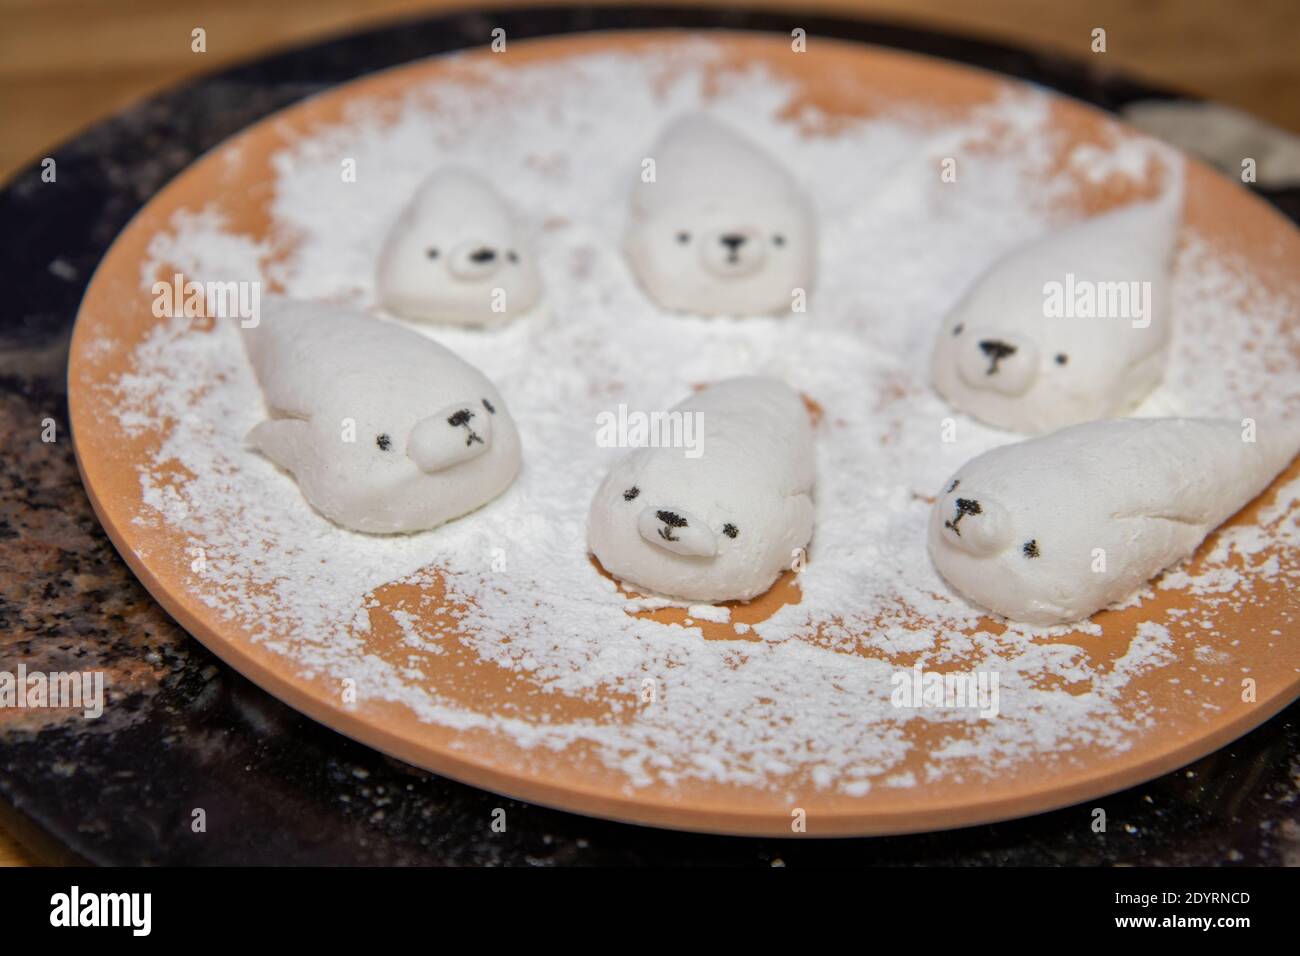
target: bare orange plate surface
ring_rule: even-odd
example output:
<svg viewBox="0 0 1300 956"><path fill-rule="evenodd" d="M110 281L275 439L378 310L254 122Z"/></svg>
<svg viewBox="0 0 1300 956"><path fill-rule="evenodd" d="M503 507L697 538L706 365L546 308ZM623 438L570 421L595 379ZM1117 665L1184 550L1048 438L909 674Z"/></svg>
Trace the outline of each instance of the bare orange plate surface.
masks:
<svg viewBox="0 0 1300 956"><path fill-rule="evenodd" d="M250 129L202 159L160 193L118 238L86 294L74 333L69 374L71 417L80 467L96 512L122 555L158 601L194 636L233 667L288 704L351 737L418 766L505 794L586 814L663 826L718 832L791 835L792 814L803 811L808 835L881 834L960 826L1029 814L1090 799L1157 776L1222 746L1283 709L1300 691L1295 619L1300 600L1283 575L1256 583L1249 603L1237 609L1168 588L1136 606L1096 615L1101 634L1059 638L1082 647L1090 665L1102 672L1125 654L1139 623L1181 606L1202 626L1238 637L1213 655L1189 656L1133 677L1127 689L1145 727L1122 752L1083 743L1067 755L1046 749L993 776L957 772L927 779L922 770L932 747L953 745L952 731L921 720L905 724L912 757L894 772L918 771L915 786L864 786L856 795L818 784L804 772L775 770L764 787L690 777L634 783L585 745L530 748L488 727L459 728L422 719L400 702L341 698L337 680L254 638L191 587L192 540L164 521L137 520L147 509L139 475L173 424L163 418L128 431L115 414L111 383L132 370L133 350L156 324L149 287L141 281L151 242L182 210L218 209L228 228L266 241L271 256L295 239L273 232L274 179L270 157L310 129L341 120L355 100L397 104L414 85L466 80L487 52L427 61L366 78L300 104ZM1014 84L993 75L907 54L820 40L817 55L791 57L787 39L721 34L719 72L758 64L797 85L800 99L830 116L859 117L898 102L921 103L956 115L994 100ZM1299 295L1300 239L1292 226L1247 191L1192 162L1187 173L1186 224L1250 263L1258 280L1274 292ZM459 707L546 720L636 720L634 707L608 708L536 686L525 673L503 669L453 643L419 661L444 696ZM404 615L447 620L451 612L434 575L425 586L400 581L374 590L366 650L397 668L413 654L397 622ZM512 44L499 70L607 51L654 58L676 42L671 35L596 35ZM790 573L766 597L732 610L731 623L699 622L705 640L751 641L734 624L762 621L783 604L800 600ZM1115 121L1078 103L1053 100L1052 125L1064 145L1100 140ZM1232 521L1248 524L1298 472L1296 465ZM1102 184L1084 195L1084 206L1114 203ZM686 609L644 611L663 622L682 622ZM1192 571L1216 545L1213 535L1193 560ZM1254 694L1243 694L1243 676L1254 681ZM909 666L905 653L892 663Z"/></svg>

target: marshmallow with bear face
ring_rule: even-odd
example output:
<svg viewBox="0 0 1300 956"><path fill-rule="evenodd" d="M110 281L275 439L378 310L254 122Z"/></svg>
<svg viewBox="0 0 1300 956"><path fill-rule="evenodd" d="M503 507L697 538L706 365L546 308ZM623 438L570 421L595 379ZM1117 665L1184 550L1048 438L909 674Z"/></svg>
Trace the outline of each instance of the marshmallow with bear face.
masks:
<svg viewBox="0 0 1300 956"><path fill-rule="evenodd" d="M243 330L244 345L271 416L249 432L249 444L295 477L306 500L326 517L345 528L371 533L411 532L428 529L476 509L507 489L520 467L520 444L515 425L501 395L483 374L440 345L409 329L334 305L272 299L263 303L259 325Z"/></svg>
<svg viewBox="0 0 1300 956"><path fill-rule="evenodd" d="M726 125L696 113L676 120L664 131L647 156L654 161L654 181L639 179L633 190L624 243L629 265L650 297L665 308L698 314L743 316L790 311L796 290L810 291L816 267L816 233L811 205L789 173L755 144Z"/></svg>
<svg viewBox="0 0 1300 956"><path fill-rule="evenodd" d="M490 183L471 171L456 166L438 169L423 183L390 232L378 261L376 281L379 302L394 314L412 320L473 326L492 326L532 310L542 295L535 255L510 209Z"/></svg>
<svg viewBox="0 0 1300 956"><path fill-rule="evenodd" d="M1126 598L1161 571L1191 554L1209 533L1263 491L1300 449L1300 426L1260 422L1253 441L1246 440L1241 421L1209 419L1113 419L1086 423L992 450L971 460L947 481L932 510L928 528L928 547L935 566L952 587L973 601L1014 621L1042 625L1072 623Z"/></svg>
<svg viewBox="0 0 1300 956"><path fill-rule="evenodd" d="M814 452L810 416L800 396L781 381L764 377L741 377L713 384L676 405L670 413L695 416L701 438L695 458L685 448L645 447L634 450L615 463L596 492L588 513L589 549L609 573L640 590L689 601L748 600L768 590L810 540L813 527Z"/></svg>
<svg viewBox="0 0 1300 956"><path fill-rule="evenodd" d="M1182 200L1181 171L1162 197L1095 217L1014 249L993 265L972 287L942 323L931 361L932 380L940 394L959 410L995 427L1032 434L1084 421L1128 412L1162 380L1171 342L1170 277Z"/></svg>

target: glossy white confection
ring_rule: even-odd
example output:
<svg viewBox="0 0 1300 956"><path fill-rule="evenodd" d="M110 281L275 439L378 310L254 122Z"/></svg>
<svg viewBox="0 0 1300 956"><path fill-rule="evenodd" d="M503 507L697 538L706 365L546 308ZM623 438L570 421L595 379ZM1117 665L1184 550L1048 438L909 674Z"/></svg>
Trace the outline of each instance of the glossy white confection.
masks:
<svg viewBox="0 0 1300 956"><path fill-rule="evenodd" d="M535 255L511 212L492 185L473 172L457 167L445 167L433 173L422 185L389 234L378 261L376 281L379 302L392 313L413 320L474 326L495 325L533 309L542 293Z"/></svg>
<svg viewBox="0 0 1300 956"><path fill-rule="evenodd" d="M795 289L809 293L816 267L816 232L810 204L790 174L752 142L723 123L697 113L673 121L647 154L654 162L654 182L646 182L644 173L633 188L624 246L630 266L649 296L665 308L700 314L741 316L791 311Z"/></svg>
<svg viewBox="0 0 1300 956"><path fill-rule="evenodd" d="M1015 621L1036 625L1075 622L1130 595L1164 569L1191 554L1206 535L1258 495L1300 450L1300 426L1259 422L1255 442L1246 441L1241 421L1209 419L1111 419L1076 425L1051 434L994 449L970 461L948 480L932 511L928 531L929 550L936 568L955 589L976 603Z"/></svg>
<svg viewBox="0 0 1300 956"><path fill-rule="evenodd" d="M1155 200L1131 205L1071 226L1017 248L996 262L974 285L941 324L931 363L932 380L940 394L959 410L990 425L1024 433L1035 433L1128 412L1163 379L1171 337L1169 281L1182 205L1181 166L1164 193ZM1149 308L1143 308L1143 282L1149 282ZM1048 314L1054 290L1057 294L1058 314Z"/></svg>
<svg viewBox="0 0 1300 956"><path fill-rule="evenodd" d="M409 329L338 306L274 299L263 304L259 326L242 332L252 367L263 392L270 418L254 427L247 438L251 446L293 475L306 499L330 520L350 529L373 533L411 532L431 528L479 507L508 488L520 466L520 442L509 410L494 386L482 373L442 346Z"/></svg>
<svg viewBox="0 0 1300 956"><path fill-rule="evenodd" d="M703 439L700 457L690 458L682 448L637 448L615 463L595 494L588 517L588 541L592 552L608 572L639 590L691 601L749 600L767 590L810 541L813 525L814 452L810 418L800 396L781 381L760 376L725 380L700 391L674 407L673 412L700 415Z"/></svg>

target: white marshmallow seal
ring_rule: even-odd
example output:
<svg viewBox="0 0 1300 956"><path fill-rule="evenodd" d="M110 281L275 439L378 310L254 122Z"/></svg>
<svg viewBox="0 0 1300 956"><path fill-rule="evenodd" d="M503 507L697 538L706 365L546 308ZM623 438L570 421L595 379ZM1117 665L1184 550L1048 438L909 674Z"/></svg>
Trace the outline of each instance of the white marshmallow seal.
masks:
<svg viewBox="0 0 1300 956"><path fill-rule="evenodd" d="M1300 426L1260 422L1253 442L1239 421L1210 419L1113 419L1086 423L995 449L973 459L948 480L931 513L928 531L929 550L936 568L955 589L977 603L1015 621L1044 625L1074 622L1127 597L1162 570L1191 554L1206 535L1258 495L1300 450Z"/></svg>
<svg viewBox="0 0 1300 956"><path fill-rule="evenodd" d="M790 311L796 288L809 292L816 266L816 235L811 205L789 173L755 144L726 125L703 115L690 114L671 123L647 155L654 161L654 181L646 181L645 166L632 194L624 245L629 264L650 297L666 308L699 314L740 316Z"/></svg>
<svg viewBox="0 0 1300 956"><path fill-rule="evenodd" d="M413 320L474 326L487 326L502 323L535 307L542 293L534 253L512 213L492 185L473 172L457 167L445 167L433 173L421 186L392 229L379 258L376 281L379 302L392 313Z"/></svg>
<svg viewBox="0 0 1300 956"><path fill-rule="evenodd" d="M799 395L782 382L764 376L725 380L702 390L675 406L669 414L698 415L704 441L698 457L689 457L683 448L649 447L636 449L615 463L595 494L587 519L590 550L609 573L641 590L685 600L709 602L750 599L766 591L809 542L813 527L814 451L809 414Z"/></svg>
<svg viewBox="0 0 1300 956"><path fill-rule="evenodd" d="M520 444L515 425L498 391L482 373L439 344L394 323L371 318L340 306L272 299L263 304L259 326L242 330L246 349L271 417L251 429L249 444L295 477L305 498L328 519L353 530L374 533L410 532L428 529L480 507L510 486L520 466Z"/></svg>
<svg viewBox="0 0 1300 956"><path fill-rule="evenodd" d="M1158 384L1164 373L1170 343L1169 280L1182 204L1182 168L1180 162L1162 196L1081 222L1012 250L984 274L943 321L932 357L932 379L938 391L957 409L993 426L1030 434L1128 412Z"/></svg>

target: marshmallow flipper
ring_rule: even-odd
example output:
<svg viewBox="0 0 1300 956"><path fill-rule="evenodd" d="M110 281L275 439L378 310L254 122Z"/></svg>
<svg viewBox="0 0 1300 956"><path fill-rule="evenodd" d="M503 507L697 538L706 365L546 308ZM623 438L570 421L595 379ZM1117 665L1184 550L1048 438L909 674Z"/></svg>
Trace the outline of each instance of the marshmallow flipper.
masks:
<svg viewBox="0 0 1300 956"><path fill-rule="evenodd" d="M412 532L431 528L485 504L510 486L521 464L518 433L503 398L483 374L434 341L400 326L337 306L272 299L264 303L258 327L243 330L245 347L271 416L250 431L247 443L294 477L308 502L329 519L352 530L374 533Z"/></svg>
<svg viewBox="0 0 1300 956"><path fill-rule="evenodd" d="M497 325L532 309L541 298L541 284L534 252L520 224L492 185L475 173L455 166L438 169L425 181L393 227L380 254L375 277L379 302L392 313L412 320L473 326Z"/></svg>
<svg viewBox="0 0 1300 956"><path fill-rule="evenodd" d="M647 153L655 174L649 178L645 164L633 188L624 242L628 263L648 295L665 308L698 314L742 316L790 311L798 293L809 293L816 267L816 233L811 205L791 175L760 147L730 127L704 115L691 114L672 122Z"/></svg>
<svg viewBox="0 0 1300 956"><path fill-rule="evenodd" d="M779 575L798 559L812 536L814 461L811 421L799 395L780 381L760 376L725 380L699 391L666 413L690 441L635 449L615 463L595 493L588 515L589 549L609 573L640 591L693 601L748 600L768 590Z"/></svg>
<svg viewBox="0 0 1300 956"><path fill-rule="evenodd" d="M936 388L955 408L990 425L1027 434L1128 412L1162 380L1171 340L1170 277L1182 204L1182 161L1177 162L1160 197L1089 219L1013 249L981 276L942 322L931 359L931 375Z"/></svg>
<svg viewBox="0 0 1300 956"><path fill-rule="evenodd" d="M293 474L308 457L312 431L310 421L296 418L272 418L259 423L246 436L246 443L283 469Z"/></svg>
<svg viewBox="0 0 1300 956"><path fill-rule="evenodd" d="M1300 426L1271 421L1245 428L1241 421L1209 419L1114 419L1086 423L992 450L970 461L946 482L931 512L927 542L935 566L952 587L976 603L1014 621L1044 625L1075 622L1128 597L1163 570L1190 555L1207 535L1263 491L1300 451Z"/></svg>

